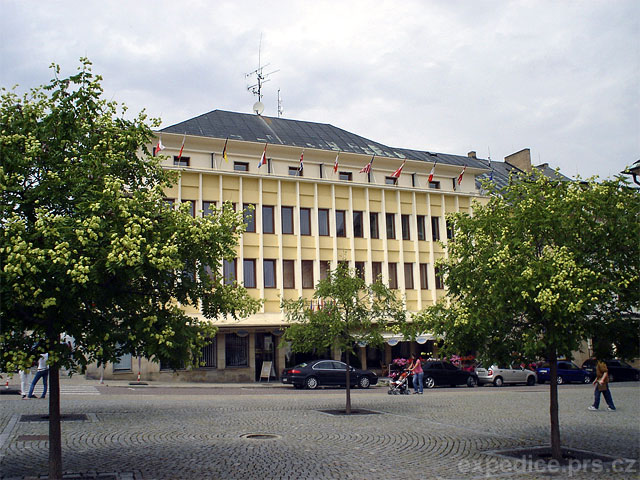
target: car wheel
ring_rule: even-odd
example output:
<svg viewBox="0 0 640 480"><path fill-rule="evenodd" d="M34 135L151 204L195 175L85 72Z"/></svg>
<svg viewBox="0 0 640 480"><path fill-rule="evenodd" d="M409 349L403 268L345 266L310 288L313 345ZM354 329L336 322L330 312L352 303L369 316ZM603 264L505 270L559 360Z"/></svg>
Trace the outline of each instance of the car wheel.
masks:
<svg viewBox="0 0 640 480"><path fill-rule="evenodd" d="M499 376L495 378L493 382L494 386L499 387L501 387L503 384L503 379Z"/></svg>
<svg viewBox="0 0 640 480"><path fill-rule="evenodd" d="M526 383L528 386L532 386L535 385L536 381L534 376L529 376Z"/></svg>
<svg viewBox="0 0 640 480"><path fill-rule="evenodd" d="M433 378L429 376L425 378L424 379L424 387L430 389L435 387L435 382Z"/></svg>
<svg viewBox="0 0 640 480"><path fill-rule="evenodd" d="M557 384L560 385L565 383L564 380L565 379L561 376L557 376Z"/></svg>
<svg viewBox="0 0 640 480"><path fill-rule="evenodd" d="M591 383L591 379L590 376L585 376L583 380L584 385L585 384L587 384Z"/></svg>
<svg viewBox="0 0 640 480"><path fill-rule="evenodd" d="M305 380L305 384L306 388L311 389L316 389L318 386L318 381L316 377L309 377Z"/></svg>
<svg viewBox="0 0 640 480"><path fill-rule="evenodd" d="M475 377L471 376L469 376L467 380L467 386L470 387L474 387L477 385L477 381L476 381Z"/></svg>
<svg viewBox="0 0 640 480"><path fill-rule="evenodd" d="M370 381L368 377L366 376L361 376L358 382L358 386L361 388L365 389L369 388L370 384Z"/></svg>

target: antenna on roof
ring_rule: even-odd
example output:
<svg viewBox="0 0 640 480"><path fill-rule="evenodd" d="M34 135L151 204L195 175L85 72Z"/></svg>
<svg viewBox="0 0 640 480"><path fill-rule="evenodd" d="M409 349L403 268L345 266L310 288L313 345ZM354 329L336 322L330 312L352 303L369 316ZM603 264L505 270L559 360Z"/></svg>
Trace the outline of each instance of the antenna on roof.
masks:
<svg viewBox="0 0 640 480"><path fill-rule="evenodd" d="M255 75L257 80L255 84L247 86L247 90L251 91L252 94L257 96L257 101L254 105L253 109L258 115L263 112L264 106L258 113L259 107L258 103L262 105L261 101L263 96L262 93L262 84L270 80L267 78L272 74L277 72L280 70L276 70L269 73L263 73L263 70L270 64L262 65L261 62L261 51L262 35L261 33L259 48L258 68L255 70L245 75L246 78Z"/></svg>
<svg viewBox="0 0 640 480"><path fill-rule="evenodd" d="M277 109L278 117L279 118L282 116L283 112L282 104L282 100L280 96L280 89L278 89L278 105Z"/></svg>

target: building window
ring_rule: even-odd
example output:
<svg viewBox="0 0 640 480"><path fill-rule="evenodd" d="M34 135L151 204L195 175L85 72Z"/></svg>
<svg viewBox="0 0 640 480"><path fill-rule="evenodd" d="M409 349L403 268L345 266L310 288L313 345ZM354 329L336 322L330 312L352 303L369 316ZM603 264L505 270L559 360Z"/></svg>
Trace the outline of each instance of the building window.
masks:
<svg viewBox="0 0 640 480"><path fill-rule="evenodd" d="M188 203L189 205L189 214L193 217L195 217L195 211L196 211L195 207L196 201L194 200L183 200L180 202L184 203Z"/></svg>
<svg viewBox="0 0 640 480"><path fill-rule="evenodd" d="M363 229L364 231L363 220L363 211L353 211L353 236L360 238L364 236Z"/></svg>
<svg viewBox="0 0 640 480"><path fill-rule="evenodd" d="M281 207L282 233L285 234L293 234L294 232L293 219L294 207L288 206Z"/></svg>
<svg viewBox="0 0 640 480"><path fill-rule="evenodd" d="M263 268L264 288L276 288L276 260L270 259L264 259L263 264Z"/></svg>
<svg viewBox="0 0 640 480"><path fill-rule="evenodd" d="M203 217L205 217L209 215L212 215L214 211L216 203L215 201L203 201Z"/></svg>
<svg viewBox="0 0 640 480"><path fill-rule="evenodd" d="M319 178L324 178L324 166L323 164L319 164Z"/></svg>
<svg viewBox="0 0 640 480"><path fill-rule="evenodd" d="M289 166L288 169L288 175L291 176L302 176L302 172L300 171L298 167Z"/></svg>
<svg viewBox="0 0 640 480"><path fill-rule="evenodd" d="M378 217L378 213L376 212L370 212L370 237L373 239L377 239L379 238Z"/></svg>
<svg viewBox="0 0 640 480"><path fill-rule="evenodd" d="M381 281L382 269L382 263L380 262L372 262L372 277L374 282L379 280L380 279Z"/></svg>
<svg viewBox="0 0 640 480"><path fill-rule="evenodd" d="M346 237L346 212L343 210L336 210L336 236L341 237Z"/></svg>
<svg viewBox="0 0 640 480"><path fill-rule="evenodd" d="M416 173L412 173L411 176L412 182L412 186L415 187L417 186L417 175Z"/></svg>
<svg viewBox="0 0 640 480"><path fill-rule="evenodd" d="M132 355L129 353L120 356L117 361L113 363L113 371L131 371L132 367Z"/></svg>
<svg viewBox="0 0 640 480"><path fill-rule="evenodd" d="M397 180L399 180L395 177L385 177L385 184L390 185L397 185Z"/></svg>
<svg viewBox="0 0 640 480"><path fill-rule="evenodd" d="M388 265L389 287L391 289L396 289L398 288L397 277L397 263L389 263Z"/></svg>
<svg viewBox="0 0 640 480"><path fill-rule="evenodd" d="M302 289L310 289L314 288L313 260L302 260Z"/></svg>
<svg viewBox="0 0 640 480"><path fill-rule="evenodd" d="M432 241L436 241L440 240L439 221L439 217L432 217L431 219L432 237Z"/></svg>
<svg viewBox="0 0 640 480"><path fill-rule="evenodd" d="M235 161L234 164L234 171L238 171L247 172L249 171L249 163L245 162L239 162Z"/></svg>
<svg viewBox="0 0 640 480"><path fill-rule="evenodd" d="M426 239L426 229L425 216L423 215L418 215L417 218L417 232L418 240L423 241Z"/></svg>
<svg viewBox="0 0 640 480"><path fill-rule="evenodd" d="M262 206L262 225L264 234L272 234L275 232L274 227L274 206Z"/></svg>
<svg viewBox="0 0 640 480"><path fill-rule="evenodd" d="M362 280L365 280L365 262L361 262L357 261L355 263L355 272L356 276Z"/></svg>
<svg viewBox="0 0 640 480"><path fill-rule="evenodd" d="M291 289L295 288L295 260L283 260L283 288L287 289Z"/></svg>
<svg viewBox="0 0 640 480"><path fill-rule="evenodd" d="M413 264L411 263L405 263L404 266L405 289L414 289L413 268Z"/></svg>
<svg viewBox="0 0 640 480"><path fill-rule="evenodd" d="M232 285L236 281L237 275L237 259L229 260L224 259L223 262L223 277L225 285Z"/></svg>
<svg viewBox="0 0 640 480"><path fill-rule="evenodd" d="M243 270L244 284L245 288L256 288L256 263L255 259L243 259Z"/></svg>
<svg viewBox="0 0 640 480"><path fill-rule="evenodd" d="M212 338L210 343L202 348L201 353L200 360L201 368L217 368L217 359L216 338Z"/></svg>
<svg viewBox="0 0 640 480"><path fill-rule="evenodd" d="M226 367L248 367L249 339L248 335L241 337L234 333L227 333L225 336L225 363Z"/></svg>
<svg viewBox="0 0 640 480"><path fill-rule="evenodd" d="M432 189L440 189L440 182L438 181L432 181L430 182L429 183L429 188Z"/></svg>
<svg viewBox="0 0 640 480"><path fill-rule="evenodd" d="M444 282L443 277L440 271L439 267L435 267L435 283L436 289L444 289Z"/></svg>
<svg viewBox="0 0 640 480"><path fill-rule="evenodd" d="M328 261L321 261L319 262L320 270L320 280L324 280L324 279L328 278L329 273L330 269L330 262Z"/></svg>
<svg viewBox="0 0 640 480"><path fill-rule="evenodd" d="M401 215L402 236L403 240L410 240L410 215L404 214Z"/></svg>
<svg viewBox="0 0 640 480"><path fill-rule="evenodd" d="M426 290L428 289L428 264L424 263L419 264L420 274L420 281L421 289Z"/></svg>
<svg viewBox="0 0 640 480"><path fill-rule="evenodd" d="M311 235L311 208L300 208L300 235Z"/></svg>
<svg viewBox="0 0 640 480"><path fill-rule="evenodd" d="M174 199L165 198L164 201L166 205L174 209L175 201Z"/></svg>
<svg viewBox="0 0 640 480"><path fill-rule="evenodd" d="M243 204L243 216L244 222L246 226L246 232L254 233L256 232L255 211L255 204Z"/></svg>
<svg viewBox="0 0 640 480"><path fill-rule="evenodd" d="M451 240L454 236L453 229L449 221L447 220L445 221L446 229L446 233L447 239Z"/></svg>
<svg viewBox="0 0 640 480"><path fill-rule="evenodd" d="M387 239L394 239L396 238L395 233L395 214L391 213L386 213L386 235Z"/></svg>
<svg viewBox="0 0 640 480"><path fill-rule="evenodd" d="M339 172L339 180L350 181L352 181L352 173L350 172Z"/></svg>
<svg viewBox="0 0 640 480"><path fill-rule="evenodd" d="M173 162L174 166L184 166L188 167L190 163L190 157L181 156L183 157L174 156L173 158Z"/></svg>
<svg viewBox="0 0 640 480"><path fill-rule="evenodd" d="M330 233L329 228L329 209L318 209L318 235L323 236L329 236Z"/></svg>

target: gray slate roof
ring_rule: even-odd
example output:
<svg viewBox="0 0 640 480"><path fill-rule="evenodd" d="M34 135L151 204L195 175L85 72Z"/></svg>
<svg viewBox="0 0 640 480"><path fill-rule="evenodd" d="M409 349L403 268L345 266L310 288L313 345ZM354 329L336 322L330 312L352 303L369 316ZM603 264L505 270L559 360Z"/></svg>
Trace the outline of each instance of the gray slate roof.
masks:
<svg viewBox="0 0 640 480"><path fill-rule="evenodd" d="M417 160L431 163L435 161L439 163L477 168L486 168L489 161L463 156L391 147L365 138L331 125L311 122L216 110L207 113L162 129L161 132L225 139L258 142L299 147L367 155L376 155L392 158Z"/></svg>
<svg viewBox="0 0 640 480"><path fill-rule="evenodd" d="M501 189L509 185L510 174L517 175L525 172L506 162L499 162L484 160L486 168L490 168L490 172L476 176L476 187L481 190L481 182L486 179L491 179L496 186ZM548 164L543 164L538 166L532 167L542 172L546 177L557 180L566 181L571 181L571 179L549 167Z"/></svg>

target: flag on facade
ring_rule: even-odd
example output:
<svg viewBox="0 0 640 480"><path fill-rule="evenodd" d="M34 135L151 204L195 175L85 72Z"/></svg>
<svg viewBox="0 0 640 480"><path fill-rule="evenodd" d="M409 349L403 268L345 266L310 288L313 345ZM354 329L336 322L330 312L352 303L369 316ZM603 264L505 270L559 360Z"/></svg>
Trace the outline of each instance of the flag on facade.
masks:
<svg viewBox="0 0 640 480"><path fill-rule="evenodd" d="M467 167L466 165L465 165L462 170L458 177L457 181L458 185L460 185L462 181L463 176Z"/></svg>
<svg viewBox="0 0 640 480"><path fill-rule="evenodd" d="M435 167L437 162L434 162L434 163L431 170L429 175L428 180L429 183L433 181L434 174L435 170Z"/></svg>
<svg viewBox="0 0 640 480"><path fill-rule="evenodd" d="M334 173L337 173L338 167L338 160L339 152L336 156L333 169Z"/></svg>
<svg viewBox="0 0 640 480"><path fill-rule="evenodd" d="M157 156L161 151L165 149L165 147L162 143L161 138L160 137L153 153L153 156Z"/></svg>
<svg viewBox="0 0 640 480"><path fill-rule="evenodd" d="M373 156L369 163L362 168L359 173L371 173L372 166L375 156L374 154Z"/></svg>
<svg viewBox="0 0 640 480"><path fill-rule="evenodd" d="M227 152L227 148L228 136L225 141L225 143L223 149L222 155L226 163L227 162L228 162Z"/></svg>
<svg viewBox="0 0 640 480"><path fill-rule="evenodd" d="M258 166L259 169L262 165L266 165L267 164L266 151L267 147L267 143L265 143L264 149L260 160Z"/></svg>
<svg viewBox="0 0 640 480"><path fill-rule="evenodd" d="M303 161L304 149L301 154L299 167L298 170L298 176L302 176L301 175L303 171Z"/></svg>
<svg viewBox="0 0 640 480"><path fill-rule="evenodd" d="M181 147L178 154L177 160L180 161L183 151L185 143L186 137L186 133L183 137L183 139Z"/></svg>
<svg viewBox="0 0 640 480"><path fill-rule="evenodd" d="M404 160L402 164L390 177L398 179L402 172L402 170L406 162L406 160Z"/></svg>

